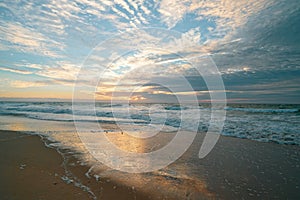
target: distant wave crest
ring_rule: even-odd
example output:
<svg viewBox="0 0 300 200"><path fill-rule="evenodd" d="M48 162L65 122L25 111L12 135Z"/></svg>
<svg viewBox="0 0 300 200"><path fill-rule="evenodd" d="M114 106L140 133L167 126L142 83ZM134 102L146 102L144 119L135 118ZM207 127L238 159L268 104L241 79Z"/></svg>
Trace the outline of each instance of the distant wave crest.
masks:
<svg viewBox="0 0 300 200"><path fill-rule="evenodd" d="M295 113L300 112L300 110L298 109L269 109L253 108L241 108L229 107L224 108L229 111L239 111L244 112L261 113Z"/></svg>

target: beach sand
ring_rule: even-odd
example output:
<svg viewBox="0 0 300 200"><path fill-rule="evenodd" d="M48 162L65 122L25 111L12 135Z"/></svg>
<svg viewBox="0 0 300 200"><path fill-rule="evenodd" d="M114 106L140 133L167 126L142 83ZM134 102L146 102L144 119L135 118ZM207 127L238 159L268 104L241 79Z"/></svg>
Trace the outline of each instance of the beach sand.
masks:
<svg viewBox="0 0 300 200"><path fill-rule="evenodd" d="M131 199L300 199L299 189L300 185L300 146L283 145L264 143L242 139L222 136L211 153L203 159L199 159L197 155L203 135L198 136L191 147L179 160L167 167L178 172L185 169L184 173L196 177L193 179L180 179L157 173L153 173L142 175L115 172L116 178L102 178L98 181L94 178L88 178L86 174L89 170L88 176L93 177L97 172L90 169L89 165L82 165L75 154L67 155L69 151L60 150L61 155L54 149L45 146L42 139L38 136L23 134L19 132L5 131L0 131L0 152L1 156L0 169L1 176L0 185L0 199ZM136 186L122 181L118 181L118 175L123 176L120 180L124 180L124 176L132 183L137 182Z"/></svg>
<svg viewBox="0 0 300 200"><path fill-rule="evenodd" d="M43 144L38 136L28 135L17 133L15 132L1 131L0 136L0 152L1 156L0 169L1 176L0 187L0 193L1 199L55 199L59 198L63 199L82 199L87 198L88 195L79 188L74 187L71 185L65 184L61 178L64 174L64 170L61 165L63 160L61 156L53 149L49 149Z"/></svg>
<svg viewBox="0 0 300 200"><path fill-rule="evenodd" d="M0 155L1 159L0 166L0 199L43 199L47 200L60 199L94 199L96 196L99 199L148 199L145 195L138 193L131 188L109 181L98 182L94 179L87 179L84 174L89 170L89 166L82 166L78 164L74 165L69 173L73 173L81 181L79 186L74 179L73 181L68 179L63 164L63 158L55 149L47 148L41 140L40 136L23 134L19 132L7 131L0 131ZM89 187L94 190L92 195L85 187ZM75 158L68 160L69 164L76 162Z"/></svg>
<svg viewBox="0 0 300 200"><path fill-rule="evenodd" d="M287 145L281 145L273 143L265 143L244 139L221 136L217 144L209 155L203 159L195 159L196 155L192 156L191 163L203 167L204 171L200 172L207 184L210 191L215 194L217 199L300 199L300 150L299 146Z"/></svg>

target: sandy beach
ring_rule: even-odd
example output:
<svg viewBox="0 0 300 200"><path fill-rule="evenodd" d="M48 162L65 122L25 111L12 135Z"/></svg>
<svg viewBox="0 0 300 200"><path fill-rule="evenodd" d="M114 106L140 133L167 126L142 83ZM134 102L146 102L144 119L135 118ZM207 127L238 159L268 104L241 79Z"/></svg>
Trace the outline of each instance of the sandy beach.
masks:
<svg viewBox="0 0 300 200"><path fill-rule="evenodd" d="M83 166L76 164L76 160L69 159L67 165L72 166L72 170L67 173L74 173L76 177L80 178L80 182L68 179L67 176L63 163L63 157L54 149L46 147L39 136L29 135L23 134L19 132L7 131L0 131L0 151L1 156L0 169L1 173L0 190L0 195L1 199L52 199L126 199L148 199L145 195L138 193L131 188L109 181L102 180L101 182L94 179L88 179L84 174L89 170L88 166ZM86 188L87 186L93 188L93 192Z"/></svg>
<svg viewBox="0 0 300 200"><path fill-rule="evenodd" d="M55 149L46 147L42 139L38 136L24 134L19 132L1 131L0 136L1 159L0 168L1 172L0 193L1 199L299 199L300 169L300 150L298 146L291 146L263 143L241 139L222 136L215 148L206 158L200 160L197 156L197 148L203 137L197 137L190 149L178 160L167 167L181 174L182 166L186 170L185 174L192 174L194 179L176 178L157 172L146 174L130 174L115 172L115 176L111 173L106 177L96 178L97 170L91 170L89 165L82 165L75 154L67 155L69 151L61 149L59 154ZM131 185L126 182L124 177L130 180Z"/></svg>
<svg viewBox="0 0 300 200"><path fill-rule="evenodd" d="M0 200L249 200L255 199L288 200L300 200L300 0L159 0L74 0L16 0L0 0L0 159Z"/></svg>

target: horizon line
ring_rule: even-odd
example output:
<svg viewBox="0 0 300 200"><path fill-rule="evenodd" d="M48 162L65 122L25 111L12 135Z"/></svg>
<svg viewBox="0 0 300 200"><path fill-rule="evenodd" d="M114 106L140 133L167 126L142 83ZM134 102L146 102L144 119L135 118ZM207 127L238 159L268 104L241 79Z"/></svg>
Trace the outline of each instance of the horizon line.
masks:
<svg viewBox="0 0 300 200"><path fill-rule="evenodd" d="M0 101L9 102L73 102L73 99L61 98L39 98L31 97L33 98L13 97L0 97ZM300 102L270 102L252 99L227 99L226 105L227 104L282 104L289 105L287 104L299 105L300 103ZM178 102L173 102L153 101L131 101L129 103L134 104L132 103L141 104L160 104L158 103L167 104L181 104ZM76 102L80 102L84 103L84 102L88 103L88 102L107 103L112 103L112 102L111 101L103 100L83 99L77 99ZM209 104L212 102L208 99L206 100L202 100L198 101L198 103L203 104ZM129 101L114 101L113 103L128 103L128 102ZM190 103L194 103L192 102L183 102L187 104ZM219 102L215 102L213 103L217 103Z"/></svg>

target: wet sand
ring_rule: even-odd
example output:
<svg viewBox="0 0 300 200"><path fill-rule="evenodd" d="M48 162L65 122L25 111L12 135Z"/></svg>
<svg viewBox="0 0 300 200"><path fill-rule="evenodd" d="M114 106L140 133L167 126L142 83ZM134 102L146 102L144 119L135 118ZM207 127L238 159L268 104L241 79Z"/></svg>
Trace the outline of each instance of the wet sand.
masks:
<svg viewBox="0 0 300 200"><path fill-rule="evenodd" d="M1 199L55 199L59 198L64 199L83 199L88 197L88 195L80 190L80 189L64 183L61 178L64 174L64 170L61 165L62 161L62 157L53 149L46 148L38 136L26 135L14 132L1 131L0 136L0 152L1 156L0 169L1 178L0 185L0 193Z"/></svg>
<svg viewBox="0 0 300 200"><path fill-rule="evenodd" d="M205 180L210 191L215 194L216 199L300 199L300 146L284 145L272 143L265 143L244 139L221 136L217 144L207 157L201 160L196 158L195 150L189 149L191 153L190 164L198 166L201 171L201 178ZM195 148L196 144L191 147ZM187 155L186 153L183 157Z"/></svg>
<svg viewBox="0 0 300 200"><path fill-rule="evenodd" d="M146 195L137 193L134 189L109 181L102 180L100 183L93 179L88 179L84 174L89 170L89 166L81 166L78 161L74 157L69 159L67 165L74 166L66 172L64 168L64 161L61 155L55 149L47 148L44 144L39 136L23 134L19 132L7 131L0 131L0 155L1 159L0 166L0 200L9 199L42 199L46 200L61 199L99 199L147 199ZM68 178L72 172L73 177L69 179ZM73 180L75 175L78 180ZM89 190L93 190L93 195Z"/></svg>
<svg viewBox="0 0 300 200"><path fill-rule="evenodd" d="M19 132L0 131L0 155L2 159L0 163L0 195L1 199L132 199L300 199L300 147L296 146L265 143L236 138L221 136L217 144L210 154L203 159L199 159L197 155L203 136L199 135L190 148L181 158L166 168L179 173L185 168L184 174L194 179L177 178L157 172L142 175L114 172L115 178L103 178L97 180L92 176L98 173L86 165L82 165L75 153L61 149L62 157L55 149L47 148L39 136L26 135ZM119 175L123 181L125 177L138 185L130 185L118 180ZM115 134L111 137L118 137L121 141L124 136Z"/></svg>

